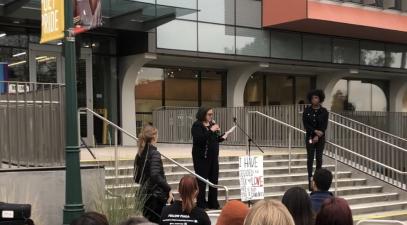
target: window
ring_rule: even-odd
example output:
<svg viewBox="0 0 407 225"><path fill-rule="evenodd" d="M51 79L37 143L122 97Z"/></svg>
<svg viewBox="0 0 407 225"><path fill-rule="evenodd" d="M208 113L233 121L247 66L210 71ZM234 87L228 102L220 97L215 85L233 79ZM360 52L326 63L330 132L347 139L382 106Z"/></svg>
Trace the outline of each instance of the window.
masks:
<svg viewBox="0 0 407 225"><path fill-rule="evenodd" d="M402 68L403 56L407 51L407 49L403 46L390 44L386 44L386 67L397 68Z"/></svg>
<svg viewBox="0 0 407 225"><path fill-rule="evenodd" d="M222 53L229 54L235 54L235 38L234 27L230 26L218 25L214 24L198 23L199 39L199 45L198 50L204 52Z"/></svg>
<svg viewBox="0 0 407 225"><path fill-rule="evenodd" d="M197 22L184 21L180 20L175 20L160 26L157 29L157 47L162 48L183 50L196 51L197 49Z"/></svg>
<svg viewBox="0 0 407 225"><path fill-rule="evenodd" d="M243 28L236 28L237 35L236 40L236 50L237 54L242 55L256 56L265 57L269 56L270 43L270 39L269 32L266 30L253 29Z"/></svg>
<svg viewBox="0 0 407 225"><path fill-rule="evenodd" d="M246 106L259 106L264 105L263 98L264 100L264 90L263 86L264 80L264 76L261 74L253 74L249 79L246 84L244 95L244 101Z"/></svg>
<svg viewBox="0 0 407 225"><path fill-rule="evenodd" d="M195 0L157 0L156 4L160 5L177 7L185 9L194 10L198 9L197 8L197 1ZM196 20L197 18L197 14L196 12L185 15L177 17L178 18L192 20ZM154 1L151 3L155 4L155 0L151 0Z"/></svg>
<svg viewBox="0 0 407 225"><path fill-rule="evenodd" d="M267 105L284 105L293 104L294 100L294 95L293 91L294 91L293 77L289 76L284 76L268 75L267 77L266 75L267 95Z"/></svg>
<svg viewBox="0 0 407 225"><path fill-rule="evenodd" d="M296 59L301 59L301 35L298 33L285 32L275 31L271 31L271 57L277 58Z"/></svg>
<svg viewBox="0 0 407 225"><path fill-rule="evenodd" d="M28 81L29 77L28 76L28 50L26 49L14 48L4 47L0 47L0 62L2 62L6 64L7 70L3 70L3 71L7 71L2 78L5 80L14 81Z"/></svg>
<svg viewBox="0 0 407 225"><path fill-rule="evenodd" d="M235 23L234 19L235 17L235 13L234 8L235 10L234 0L199 0L198 3L198 19L199 21L215 23L226 24L234 25Z"/></svg>
<svg viewBox="0 0 407 225"><path fill-rule="evenodd" d="M201 74L201 105L203 106L216 107L221 107L222 105L222 76L225 74L221 72L211 71L202 71Z"/></svg>
<svg viewBox="0 0 407 225"><path fill-rule="evenodd" d="M237 0L236 3L236 25L248 27L252 27L261 28L262 26L262 2L260 1L246 0Z"/></svg>
<svg viewBox="0 0 407 225"><path fill-rule="evenodd" d="M306 60L314 61L327 62L331 62L331 39L326 37L314 35L303 35L303 59Z"/></svg>
<svg viewBox="0 0 407 225"><path fill-rule="evenodd" d="M383 43L374 42L366 41L361 41L361 54L360 52L361 59L361 63L362 65L373 66L378 66L383 67L385 64L385 48Z"/></svg>
<svg viewBox="0 0 407 225"><path fill-rule="evenodd" d="M359 64L359 58L360 60L359 53L359 42L356 40L344 39L340 39L337 38L333 39L333 63L348 64Z"/></svg>
<svg viewBox="0 0 407 225"><path fill-rule="evenodd" d="M378 80L346 79L341 79L335 86L333 90L331 110L336 111L387 111L387 96L386 94L388 85L387 81Z"/></svg>
<svg viewBox="0 0 407 225"><path fill-rule="evenodd" d="M407 112L407 90L405 93L402 102L403 100L402 104L403 106L402 110L403 112Z"/></svg>
<svg viewBox="0 0 407 225"><path fill-rule="evenodd" d="M165 105L168 106L193 107L198 107L198 72L190 69L164 69L165 81Z"/></svg>

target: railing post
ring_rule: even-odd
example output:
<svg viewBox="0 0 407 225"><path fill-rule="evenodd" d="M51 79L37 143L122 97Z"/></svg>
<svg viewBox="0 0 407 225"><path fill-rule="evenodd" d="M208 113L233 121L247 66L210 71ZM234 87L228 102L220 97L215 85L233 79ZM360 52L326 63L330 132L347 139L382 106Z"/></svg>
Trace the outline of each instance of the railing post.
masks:
<svg viewBox="0 0 407 225"><path fill-rule="evenodd" d="M334 171L335 175L334 174L335 178L335 196L338 196L338 158L337 160L338 154L338 150L336 146L335 149L335 173Z"/></svg>
<svg viewBox="0 0 407 225"><path fill-rule="evenodd" d="M292 151L292 131L293 130L289 129L289 140L288 138L289 143L288 144L289 156L288 169L290 175L291 173L291 168L292 154L291 149Z"/></svg>
<svg viewBox="0 0 407 225"><path fill-rule="evenodd" d="M249 113L250 115L249 111L245 111L245 128L246 134L249 134ZM249 141L246 137L246 155L249 155L250 157L250 150Z"/></svg>
<svg viewBox="0 0 407 225"><path fill-rule="evenodd" d="M115 178L116 186L119 182L118 177L119 176L118 169L119 165L117 164L119 164L118 153L118 140L117 140L118 138L117 131L118 133L117 129L114 129L114 137L115 141L114 139L115 147L114 151L115 165Z"/></svg>

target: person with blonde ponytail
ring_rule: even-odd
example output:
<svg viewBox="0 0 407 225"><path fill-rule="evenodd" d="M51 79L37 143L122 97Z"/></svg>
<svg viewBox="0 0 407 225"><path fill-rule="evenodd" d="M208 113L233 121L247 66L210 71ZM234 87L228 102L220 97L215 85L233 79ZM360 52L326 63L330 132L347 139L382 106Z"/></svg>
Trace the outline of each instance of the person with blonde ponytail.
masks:
<svg viewBox="0 0 407 225"><path fill-rule="evenodd" d="M196 200L199 190L197 181L195 177L187 175L183 177L180 181L179 186L179 192L181 201L175 201L174 204L165 207L162 212L160 225L170 225L174 224L193 225L210 225L211 223L209 218L204 209L200 208L196 206Z"/></svg>
<svg viewBox="0 0 407 225"><path fill-rule="evenodd" d="M157 129L150 125L146 125L142 130L139 136L138 145L138 152L135 159L134 166L134 178L136 183L139 183L144 190L146 195L146 202L143 211L143 216L147 218L150 222L159 223L162 210L165 205L173 201L173 197L170 186L167 182L163 167L163 163L161 159L161 155L154 144L157 142L158 133Z"/></svg>

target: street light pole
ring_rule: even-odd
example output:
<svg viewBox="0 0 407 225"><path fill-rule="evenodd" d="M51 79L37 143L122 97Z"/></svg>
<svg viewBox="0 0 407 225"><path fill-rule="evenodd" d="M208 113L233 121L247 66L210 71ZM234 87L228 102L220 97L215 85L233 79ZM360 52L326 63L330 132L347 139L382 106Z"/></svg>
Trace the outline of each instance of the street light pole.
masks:
<svg viewBox="0 0 407 225"><path fill-rule="evenodd" d="M65 71L66 109L65 107L66 119L65 123L66 131L66 145L65 149L66 159L65 197L65 203L63 213L63 224L66 225L70 224L73 220L77 218L84 212L84 208L82 200L81 173L80 170L80 150L78 140L77 107L77 94L76 71L76 64L75 41L74 34L70 31L73 27L73 0L64 0L65 20L64 59L65 57Z"/></svg>

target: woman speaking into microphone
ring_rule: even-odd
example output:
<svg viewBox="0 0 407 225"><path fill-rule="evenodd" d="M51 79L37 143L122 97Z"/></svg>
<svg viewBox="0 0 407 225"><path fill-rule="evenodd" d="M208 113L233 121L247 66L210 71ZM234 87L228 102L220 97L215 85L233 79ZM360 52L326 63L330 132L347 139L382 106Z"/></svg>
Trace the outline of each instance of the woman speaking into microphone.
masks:
<svg viewBox="0 0 407 225"><path fill-rule="evenodd" d="M191 131L193 138L193 144L192 153L194 169L197 174L214 184L218 184L219 168L219 143L224 140L223 135L220 134L220 127L213 119L213 115L214 113L212 108L200 107L196 115L196 120L192 126ZM198 179L199 192L197 198L197 206L204 209L219 209L219 205L217 197L218 193L216 188L209 187L208 201L206 201L206 184Z"/></svg>

